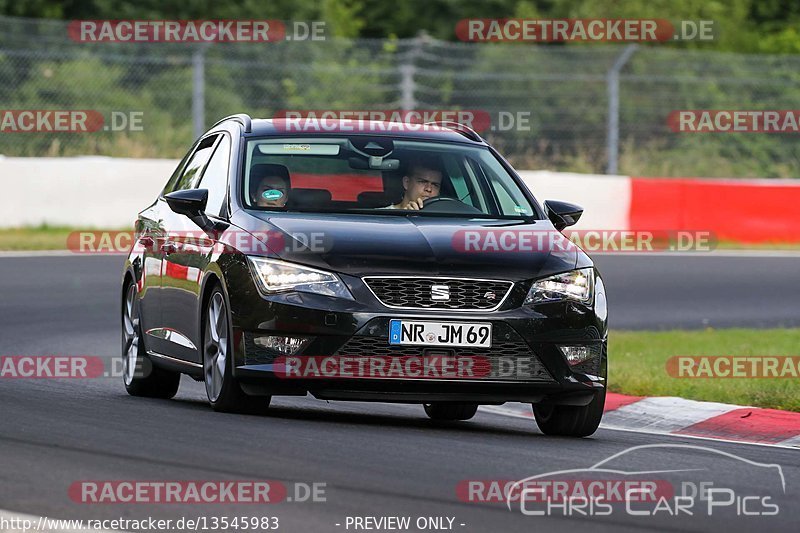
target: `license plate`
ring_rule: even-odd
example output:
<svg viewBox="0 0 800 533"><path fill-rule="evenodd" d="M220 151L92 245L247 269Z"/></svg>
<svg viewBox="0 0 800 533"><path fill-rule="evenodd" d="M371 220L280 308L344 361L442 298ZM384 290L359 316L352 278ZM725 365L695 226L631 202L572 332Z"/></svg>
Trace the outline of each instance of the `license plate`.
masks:
<svg viewBox="0 0 800 533"><path fill-rule="evenodd" d="M491 323L430 322L415 321L392 319L390 322L389 345L423 345L461 347L490 348L492 327Z"/></svg>

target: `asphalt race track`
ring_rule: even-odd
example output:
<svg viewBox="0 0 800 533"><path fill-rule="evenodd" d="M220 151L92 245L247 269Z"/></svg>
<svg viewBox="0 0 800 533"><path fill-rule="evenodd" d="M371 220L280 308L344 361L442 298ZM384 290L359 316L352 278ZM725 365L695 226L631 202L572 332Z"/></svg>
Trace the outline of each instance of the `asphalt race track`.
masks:
<svg viewBox="0 0 800 533"><path fill-rule="evenodd" d="M356 531L346 517L393 516L453 518L452 530L465 532L562 531L588 527L600 531L658 530L663 531L795 531L799 516L800 453L796 450L605 430L583 440L544 437L532 421L481 412L470 422L438 425L428 420L419 406L335 402L329 403L308 398L277 398L266 416L214 414L206 405L204 386L185 377L174 401L137 399L126 395L120 377L89 379L0 379L0 510L59 518L171 518L207 516L278 516L281 532ZM763 327L800 325L795 289L800 281L797 257L679 257L614 255L595 258L607 284L614 328L629 329L742 326ZM98 355L111 359L119 352L119 292L120 256L76 257L0 257L0 355ZM621 509L608 516L565 516L557 511L548 516L526 516L515 506L461 501L456 488L465 480L515 480L555 470L586 468L631 447L652 444L688 445L710 448L646 448L625 457L625 471L651 472L674 469L697 473L716 486L734 490L736 503L715 509L710 517L702 505L691 515L632 516ZM272 505L120 504L80 504L68 497L69 486L83 480L246 480L282 481L292 497L297 483L324 483L325 501L283 502ZM742 509L764 512L763 497L780 507L775 516L742 516L737 506L748 496L758 496ZM778 464L785 480L785 492L772 469L752 463ZM653 474L658 480L675 474Z"/></svg>
<svg viewBox="0 0 800 533"><path fill-rule="evenodd" d="M720 252L710 254L698 253L694 255L649 254L627 255L594 255L593 259L604 277L608 292L611 328L656 330L671 329L693 329L709 327L800 327L800 307L791 287L800 286L800 253L790 252L760 255L746 253Z"/></svg>

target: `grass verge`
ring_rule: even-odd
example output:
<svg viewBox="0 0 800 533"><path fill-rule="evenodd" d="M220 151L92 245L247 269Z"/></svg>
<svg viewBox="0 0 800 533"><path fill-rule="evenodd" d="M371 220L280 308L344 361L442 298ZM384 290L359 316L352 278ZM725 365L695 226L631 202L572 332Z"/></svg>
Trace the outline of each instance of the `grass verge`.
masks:
<svg viewBox="0 0 800 533"><path fill-rule="evenodd" d="M785 251L793 251L800 250L800 242L775 242L753 243L742 243L734 241L721 241L716 244L716 249L721 250L744 250Z"/></svg>
<svg viewBox="0 0 800 533"><path fill-rule="evenodd" d="M667 360L672 356L721 355L733 356L800 355L800 329L737 329L649 332L613 331L609 333L609 379L611 391L630 395L653 396L676 396L689 399L773 408L800 412L800 378L676 378L669 375L666 369Z"/></svg>
<svg viewBox="0 0 800 533"><path fill-rule="evenodd" d="M42 226L18 228L0 229L0 251L28 251L51 250L63 250L67 248L67 239L70 233L76 231L75 228L43 225Z"/></svg>

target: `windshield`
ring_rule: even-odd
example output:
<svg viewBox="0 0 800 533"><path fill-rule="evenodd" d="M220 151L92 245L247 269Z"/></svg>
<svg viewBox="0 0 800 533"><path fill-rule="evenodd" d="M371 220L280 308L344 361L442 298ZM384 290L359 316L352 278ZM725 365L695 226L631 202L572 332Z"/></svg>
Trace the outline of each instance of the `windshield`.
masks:
<svg viewBox="0 0 800 533"><path fill-rule="evenodd" d="M377 137L338 137L249 139L247 146L242 195L247 208L262 210L356 213L371 213L383 215L405 215L410 214L502 218L532 218L536 212L517 184L497 159L486 147Z"/></svg>

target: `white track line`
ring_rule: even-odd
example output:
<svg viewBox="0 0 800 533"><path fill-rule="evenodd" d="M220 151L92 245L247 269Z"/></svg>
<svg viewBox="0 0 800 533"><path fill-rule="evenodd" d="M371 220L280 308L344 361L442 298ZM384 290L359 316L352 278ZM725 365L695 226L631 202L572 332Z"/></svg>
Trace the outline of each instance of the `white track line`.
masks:
<svg viewBox="0 0 800 533"><path fill-rule="evenodd" d="M622 429L633 428L661 433L669 433L691 426L695 424L746 406L740 406L720 403L695 401L672 397L648 397L605 413L603 417L603 423L605 427L617 427Z"/></svg>
<svg viewBox="0 0 800 533"><path fill-rule="evenodd" d="M605 430L638 433L650 435L658 435L683 439L692 439L719 442L723 442L740 445L746 445L788 449L796 451L800 448L800 436L775 444L742 441L707 437L691 435L675 434L665 431L654 429L643 429L608 425L601 421L600 428ZM533 423L533 419L532 414L520 410L502 406L481 406L479 410L486 413L525 419ZM609 411L604 414L603 420L615 411Z"/></svg>

